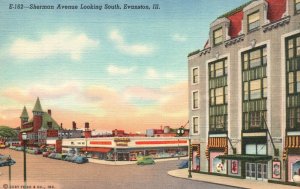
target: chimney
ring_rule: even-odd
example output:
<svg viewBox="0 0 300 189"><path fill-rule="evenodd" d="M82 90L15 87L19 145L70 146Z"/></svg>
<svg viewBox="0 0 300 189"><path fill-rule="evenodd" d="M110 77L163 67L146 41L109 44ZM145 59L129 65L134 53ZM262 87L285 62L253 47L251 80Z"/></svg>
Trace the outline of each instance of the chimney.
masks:
<svg viewBox="0 0 300 189"><path fill-rule="evenodd" d="M89 122L85 122L85 129L88 130L89 128Z"/></svg>
<svg viewBox="0 0 300 189"><path fill-rule="evenodd" d="M63 129L63 123L60 124L61 129Z"/></svg>
<svg viewBox="0 0 300 189"><path fill-rule="evenodd" d="M74 122L73 120L72 125L73 130L76 130L77 129L76 124L75 120Z"/></svg>
<svg viewBox="0 0 300 189"><path fill-rule="evenodd" d="M48 113L51 117L51 109L48 109Z"/></svg>
<svg viewBox="0 0 300 189"><path fill-rule="evenodd" d="M52 122L50 121L51 122L47 122L48 129L52 129Z"/></svg>

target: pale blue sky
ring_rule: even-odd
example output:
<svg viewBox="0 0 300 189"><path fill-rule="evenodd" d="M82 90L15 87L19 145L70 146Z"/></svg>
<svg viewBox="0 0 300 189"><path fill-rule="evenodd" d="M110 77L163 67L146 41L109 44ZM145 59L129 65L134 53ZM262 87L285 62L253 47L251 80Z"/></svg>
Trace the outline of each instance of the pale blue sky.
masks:
<svg viewBox="0 0 300 189"><path fill-rule="evenodd" d="M131 4L135 5L146 4L152 6L152 4L159 4L160 10L32 10L28 9L18 10L8 8L11 1L7 0L0 0L0 88L1 92L0 101L4 107L0 111L8 116L3 116L2 121L13 119L11 114L6 114L33 101L37 95L50 106L60 109L80 109L84 112L92 109L99 112L104 112L103 107L98 107L86 98L99 98L92 95L95 87L100 86L124 96L127 104L142 108L159 104L168 98L164 96L168 88L187 81L187 53L203 48L208 36L209 24L219 16L226 12L243 4L247 0L232 0L228 1L218 0L207 1L201 0L150 0L144 1L128 0L124 1L66 0L24 0L16 1L12 3L23 3L25 7L31 4L52 5L62 4L66 5L95 4L99 5L110 4ZM148 94L153 93L149 98L141 97L144 93ZM86 95L87 89L91 92ZM138 95L139 91L143 91Z"/></svg>

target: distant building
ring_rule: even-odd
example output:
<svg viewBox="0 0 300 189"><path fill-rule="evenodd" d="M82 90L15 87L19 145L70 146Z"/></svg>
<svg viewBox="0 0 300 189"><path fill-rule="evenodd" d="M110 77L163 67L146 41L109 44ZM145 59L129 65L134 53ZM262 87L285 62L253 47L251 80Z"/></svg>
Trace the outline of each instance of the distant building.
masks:
<svg viewBox="0 0 300 189"><path fill-rule="evenodd" d="M37 146L43 144L45 144L45 141L47 137L56 137L58 136L58 132L61 128L57 123L52 117L51 113L51 109L46 112L43 111L42 108L39 98L37 98L35 105L32 111L33 112L33 116L29 121L29 116L26 107L24 106L22 113L20 117L21 123L21 129L19 134L19 138L22 142L22 133L25 132L27 133L28 140L27 144L31 146Z"/></svg>

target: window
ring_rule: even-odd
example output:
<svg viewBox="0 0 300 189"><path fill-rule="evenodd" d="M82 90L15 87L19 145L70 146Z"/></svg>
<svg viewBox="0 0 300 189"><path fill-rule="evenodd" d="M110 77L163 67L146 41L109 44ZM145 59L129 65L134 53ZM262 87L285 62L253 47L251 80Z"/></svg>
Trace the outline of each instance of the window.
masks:
<svg viewBox="0 0 300 189"><path fill-rule="evenodd" d="M299 100L300 96L300 34L296 34L296 35L290 37L286 39L286 71L287 69L286 76L286 87L287 101L286 122L287 130L295 131L299 131L300 129L300 104ZM298 6L300 6L299 1L298 0Z"/></svg>
<svg viewBox="0 0 300 189"><path fill-rule="evenodd" d="M267 64L267 51L266 47L261 48L255 49L254 50L243 53L243 70L245 70L258 67Z"/></svg>
<svg viewBox="0 0 300 189"><path fill-rule="evenodd" d="M287 45L287 54L288 58L294 58L298 56L299 58L300 54L300 37L298 33L298 36L294 37L292 37L292 38L288 40Z"/></svg>
<svg viewBox="0 0 300 189"><path fill-rule="evenodd" d="M259 78L258 80L250 81L250 99L257 99L261 98L261 81Z"/></svg>
<svg viewBox="0 0 300 189"><path fill-rule="evenodd" d="M264 78L255 80L249 81L247 81L243 82L243 91L244 101L251 100L259 99L263 98L267 98L267 78ZM299 84L300 86L300 81Z"/></svg>
<svg viewBox="0 0 300 189"><path fill-rule="evenodd" d="M260 127L261 123L261 117L260 112L250 112L250 118L249 123L250 121L250 127Z"/></svg>
<svg viewBox="0 0 300 189"><path fill-rule="evenodd" d="M227 75L227 59L222 59L224 60L219 60L215 62L209 64L210 78L220 77L223 76Z"/></svg>
<svg viewBox="0 0 300 189"><path fill-rule="evenodd" d="M259 16L259 12L254 12L256 13L253 13L249 15L248 16L248 31L251 31L259 27L260 25L259 21L260 17Z"/></svg>
<svg viewBox="0 0 300 189"><path fill-rule="evenodd" d="M222 104L224 104L224 98L223 87L215 89L215 93L216 103L217 105Z"/></svg>
<svg viewBox="0 0 300 189"><path fill-rule="evenodd" d="M300 0L295 0L295 13L297 13L295 14L300 13Z"/></svg>
<svg viewBox="0 0 300 189"><path fill-rule="evenodd" d="M195 109L199 108L199 101L198 100L199 96L199 92L198 91L194 91L196 92L193 92L193 109Z"/></svg>
<svg viewBox="0 0 300 189"><path fill-rule="evenodd" d="M192 72L194 73L192 73L193 75L192 81L194 85L195 84L198 83L199 79L198 81L199 77L199 72L198 68L193 68Z"/></svg>
<svg viewBox="0 0 300 189"><path fill-rule="evenodd" d="M261 46L263 47L258 47L242 53L242 64L243 86L242 90L243 96L243 130L250 130L252 129L257 130L264 129L265 125L263 119L264 117L266 120L267 108L266 110L267 94L267 90L268 90L266 73L267 61L267 46Z"/></svg>
<svg viewBox="0 0 300 189"><path fill-rule="evenodd" d="M226 131L227 127L227 119L228 121L227 114L228 93L227 84L227 59L223 59L213 62L209 63L209 71L210 75L209 80L209 100L210 98L209 105L209 125L210 132L217 132L217 133Z"/></svg>
<svg viewBox="0 0 300 189"><path fill-rule="evenodd" d="M246 147L246 154L259 155L266 155L267 153L267 148L266 144L247 144Z"/></svg>
<svg viewBox="0 0 300 189"><path fill-rule="evenodd" d="M288 118L287 122L288 128L294 130L300 130L300 108L298 107L296 108L289 108L287 112L287 120Z"/></svg>
<svg viewBox="0 0 300 189"><path fill-rule="evenodd" d="M199 124L198 126L199 118L197 117L193 117L193 131L194 133L198 133L198 128Z"/></svg>
<svg viewBox="0 0 300 189"><path fill-rule="evenodd" d="M220 28L218 29L213 31L213 41L214 45L217 45L222 43L223 39L222 32L222 28Z"/></svg>

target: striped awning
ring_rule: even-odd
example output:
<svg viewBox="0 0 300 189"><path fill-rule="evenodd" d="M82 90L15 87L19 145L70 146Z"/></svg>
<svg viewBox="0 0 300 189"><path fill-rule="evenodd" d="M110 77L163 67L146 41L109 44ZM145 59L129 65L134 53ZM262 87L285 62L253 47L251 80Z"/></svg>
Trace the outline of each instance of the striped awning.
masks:
<svg viewBox="0 0 300 189"><path fill-rule="evenodd" d="M223 148L227 147L227 138L223 137L210 137L212 138L208 138L208 147L211 148Z"/></svg>
<svg viewBox="0 0 300 189"><path fill-rule="evenodd" d="M285 147L288 148L300 148L300 136L287 136L285 140Z"/></svg>
<svg viewBox="0 0 300 189"><path fill-rule="evenodd" d="M206 158L209 159L209 150L212 148L224 149L224 154L228 154L228 142L227 144L228 138L226 137L210 137L209 139L208 137L208 142L206 150Z"/></svg>
<svg viewBox="0 0 300 189"><path fill-rule="evenodd" d="M285 147L283 153L283 160L286 160L289 148L290 149L300 148L300 136L286 136L285 141Z"/></svg>

